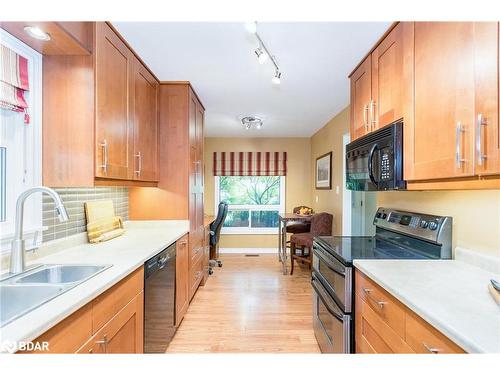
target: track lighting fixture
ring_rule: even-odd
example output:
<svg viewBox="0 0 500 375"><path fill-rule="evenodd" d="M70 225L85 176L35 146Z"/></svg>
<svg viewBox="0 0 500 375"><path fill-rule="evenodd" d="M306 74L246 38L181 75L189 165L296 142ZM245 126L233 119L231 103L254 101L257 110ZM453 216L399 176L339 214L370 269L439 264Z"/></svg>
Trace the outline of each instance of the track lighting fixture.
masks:
<svg viewBox="0 0 500 375"><path fill-rule="evenodd" d="M258 61L260 64L264 64L267 61L268 57L267 53L264 51L260 47L255 50L255 54L257 55Z"/></svg>
<svg viewBox="0 0 500 375"><path fill-rule="evenodd" d="M274 66L275 70L275 74L271 81L275 84L280 84L281 80L281 71L276 61L275 57L271 54L269 50L264 43L257 31L257 22L250 23L246 23L245 26L248 32L254 34L260 46L254 51L259 63L263 64L269 59Z"/></svg>
<svg viewBox="0 0 500 375"><path fill-rule="evenodd" d="M281 72L278 70L277 69L273 78L272 77L272 82L277 85L280 84L281 80Z"/></svg>

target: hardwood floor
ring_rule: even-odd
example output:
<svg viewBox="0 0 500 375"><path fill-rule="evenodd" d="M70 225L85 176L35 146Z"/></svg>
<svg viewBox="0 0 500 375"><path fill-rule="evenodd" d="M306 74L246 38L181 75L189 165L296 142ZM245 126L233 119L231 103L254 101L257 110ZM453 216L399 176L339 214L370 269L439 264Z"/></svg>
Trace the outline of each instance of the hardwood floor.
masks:
<svg viewBox="0 0 500 375"><path fill-rule="evenodd" d="M320 353L312 328L312 295L310 283L310 273L307 267L297 266L293 276L283 276L276 254L262 254L257 257L247 257L242 254L229 254L221 256L223 267L215 269L205 285L198 290L173 340L167 349L167 353L235 352L246 353Z"/></svg>

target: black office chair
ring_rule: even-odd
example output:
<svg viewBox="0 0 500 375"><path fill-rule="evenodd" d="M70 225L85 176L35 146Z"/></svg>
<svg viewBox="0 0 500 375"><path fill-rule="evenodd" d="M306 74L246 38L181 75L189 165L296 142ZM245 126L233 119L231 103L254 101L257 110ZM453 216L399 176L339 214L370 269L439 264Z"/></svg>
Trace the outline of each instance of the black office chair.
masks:
<svg viewBox="0 0 500 375"><path fill-rule="evenodd" d="M220 234L222 227L227 215L228 209L228 203L224 201L219 203L218 208L217 216L213 223L210 226L210 259L209 266L210 264L209 273L210 274L214 273L211 267L217 266L222 267L222 261L218 260L219 254L219 244Z"/></svg>

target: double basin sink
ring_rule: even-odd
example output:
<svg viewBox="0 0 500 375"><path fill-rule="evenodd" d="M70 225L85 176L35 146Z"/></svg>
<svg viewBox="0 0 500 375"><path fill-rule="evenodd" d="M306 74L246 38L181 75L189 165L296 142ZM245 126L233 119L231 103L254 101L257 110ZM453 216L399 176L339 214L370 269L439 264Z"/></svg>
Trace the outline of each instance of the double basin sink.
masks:
<svg viewBox="0 0 500 375"><path fill-rule="evenodd" d="M110 267L110 265L42 265L29 270L20 274L10 276L0 281L0 327L7 324L82 283L101 272Z"/></svg>

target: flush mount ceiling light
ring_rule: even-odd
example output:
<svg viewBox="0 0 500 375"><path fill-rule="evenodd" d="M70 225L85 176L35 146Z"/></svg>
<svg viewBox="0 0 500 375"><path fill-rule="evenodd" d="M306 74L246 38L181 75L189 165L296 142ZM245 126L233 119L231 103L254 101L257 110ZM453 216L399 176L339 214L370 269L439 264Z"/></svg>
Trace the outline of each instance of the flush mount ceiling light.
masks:
<svg viewBox="0 0 500 375"><path fill-rule="evenodd" d="M26 26L25 28L24 26L24 31L30 36L36 39L44 41L47 41L51 39L50 35L38 27L34 26Z"/></svg>
<svg viewBox="0 0 500 375"><path fill-rule="evenodd" d="M264 43L257 31L257 22L250 23L246 23L245 26L248 32L254 34L259 44L259 46L255 51L259 64L263 64L269 59L274 66L275 70L275 74L271 81L275 84L280 84L281 80L281 71L274 56L270 52Z"/></svg>
<svg viewBox="0 0 500 375"><path fill-rule="evenodd" d="M256 129L261 129L263 125L263 122L261 118L254 116L246 116L241 119L241 123L242 123L246 130L250 130L252 127Z"/></svg>

